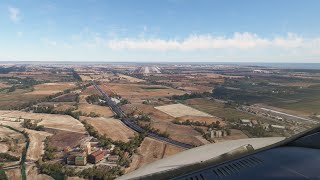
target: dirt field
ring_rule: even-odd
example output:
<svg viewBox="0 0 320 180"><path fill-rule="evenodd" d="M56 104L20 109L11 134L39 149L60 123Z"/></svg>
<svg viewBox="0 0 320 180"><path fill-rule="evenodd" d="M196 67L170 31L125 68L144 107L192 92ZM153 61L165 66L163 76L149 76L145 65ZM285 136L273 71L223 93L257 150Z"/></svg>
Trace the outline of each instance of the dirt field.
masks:
<svg viewBox="0 0 320 180"><path fill-rule="evenodd" d="M149 115L152 120L157 121L171 121L175 118L159 110L154 108L152 105L148 105L135 103L136 104L128 104L123 106L123 108L126 113L130 113L135 110L136 113L134 114L138 114L140 112L144 112L144 113Z"/></svg>
<svg viewBox="0 0 320 180"><path fill-rule="evenodd" d="M128 142L129 140L129 138L134 136L134 131L133 131L126 126L119 120L111 118L105 118L101 117L95 118L81 117L81 120L85 120L95 128L100 134L104 134L108 137L114 140L122 140L120 141Z"/></svg>
<svg viewBox="0 0 320 180"><path fill-rule="evenodd" d="M10 86L8 84L1 82L0 83L0 88L4 88Z"/></svg>
<svg viewBox="0 0 320 180"><path fill-rule="evenodd" d="M150 125L154 128L158 129L162 132L163 132L167 131L170 135L169 137L175 140L186 143L195 145L196 146L203 145L203 142L196 137L198 136L202 136L190 126L182 125L177 125L170 122L154 122Z"/></svg>
<svg viewBox="0 0 320 180"><path fill-rule="evenodd" d="M95 105L86 103L80 103L79 107L78 105L78 110L79 110L84 113L89 114L91 113L89 112L93 112L103 117L110 117L114 115L114 114L110 108L106 106Z"/></svg>
<svg viewBox="0 0 320 180"><path fill-rule="evenodd" d="M168 144L166 144L166 146L164 156L163 158L176 154L183 151L184 150L176 146Z"/></svg>
<svg viewBox="0 0 320 180"><path fill-rule="evenodd" d="M9 180L18 180L22 179L21 175L21 171L20 168L18 168L14 169L6 170L5 172Z"/></svg>
<svg viewBox="0 0 320 180"><path fill-rule="evenodd" d="M125 79L130 82L145 82L145 80L136 78L131 76L129 76L122 74L118 74L119 77Z"/></svg>
<svg viewBox="0 0 320 180"><path fill-rule="evenodd" d="M37 131L26 129L24 130L28 133L30 140L29 147L27 153L27 160L31 160L36 161L40 159L42 154L44 153L44 141L46 137L52 135L52 134L45 132L41 131Z"/></svg>
<svg viewBox="0 0 320 180"><path fill-rule="evenodd" d="M56 147L58 151L60 151L64 149L64 148L68 146L71 147L77 146L83 137L87 136L83 133L72 132L68 131L53 129L46 129L46 132L53 134L50 139L50 144L55 147Z"/></svg>
<svg viewBox="0 0 320 180"><path fill-rule="evenodd" d="M27 103L31 101L34 101L41 98L45 97L47 95L25 94L30 92L30 90L28 89L17 89L16 91L9 93L0 93L0 109L7 110L11 108L9 107L13 107L21 105Z"/></svg>
<svg viewBox="0 0 320 180"><path fill-rule="evenodd" d="M1 143L1 147L3 147L5 148L0 150L2 151L5 151L10 154L17 157L21 157L21 155L22 151L25 146L25 143L26 141L24 137L21 133L16 132L8 128L0 126L0 135L1 139L5 139L5 138L9 139L9 141L5 143ZM6 163L4 163L7 165L10 165ZM1 120L0 123L2 123Z"/></svg>
<svg viewBox="0 0 320 180"><path fill-rule="evenodd" d="M105 91L108 92L112 92L121 96L127 99L131 102L140 102L140 103L144 100L154 97L162 97L176 95L180 95L185 94L185 92L178 90L161 86L159 86L153 85L151 89L150 86L146 85L132 84L123 84L107 83L104 85L99 86Z"/></svg>
<svg viewBox="0 0 320 180"><path fill-rule="evenodd" d="M160 141L156 140L146 137L139 148L138 147L137 153L133 155L132 163L131 163L129 168L126 169L126 173L133 171L143 166L155 161L183 151L184 150L175 146L164 143Z"/></svg>
<svg viewBox="0 0 320 180"><path fill-rule="evenodd" d="M67 82L61 82L57 83L47 83L41 84L34 86L34 91L25 94L29 95L31 94L40 95L49 95L57 93L63 91L63 90L72 88L76 86L75 83Z"/></svg>
<svg viewBox="0 0 320 180"><path fill-rule="evenodd" d="M0 153L6 153L9 149L9 148L7 144L1 143L0 146Z"/></svg>
<svg viewBox="0 0 320 180"><path fill-rule="evenodd" d="M42 125L46 127L46 128L50 128L75 132L85 133L85 129L81 122L71 117L72 116L54 114L34 113L25 112L17 111L0 111L0 117L7 118L18 118L20 117L28 119L36 120L40 120L42 121L38 123L38 125Z"/></svg>
<svg viewBox="0 0 320 180"><path fill-rule="evenodd" d="M86 88L81 94L82 95L92 95L96 94L100 95L100 93L92 86L90 86Z"/></svg>
<svg viewBox="0 0 320 180"><path fill-rule="evenodd" d="M157 109L170 115L174 117L189 116L197 116L208 117L212 117L212 116L206 113L202 112L198 110L182 104L171 104L173 105L169 105L154 107Z"/></svg>

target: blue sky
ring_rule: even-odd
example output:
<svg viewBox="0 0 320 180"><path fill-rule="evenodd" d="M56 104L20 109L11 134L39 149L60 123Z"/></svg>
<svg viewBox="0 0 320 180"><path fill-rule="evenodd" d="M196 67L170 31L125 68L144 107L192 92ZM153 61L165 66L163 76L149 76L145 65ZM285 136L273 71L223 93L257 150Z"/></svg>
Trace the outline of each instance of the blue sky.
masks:
<svg viewBox="0 0 320 180"><path fill-rule="evenodd" d="M320 1L316 0L301 1L295 0L268 0L264 1L252 0L218 0L116 0L112 1L102 0L53 1L39 0L2 0L0 4L0 61L17 60L56 61L136 61L155 62L159 61L178 62L186 61L219 62L320 62Z"/></svg>

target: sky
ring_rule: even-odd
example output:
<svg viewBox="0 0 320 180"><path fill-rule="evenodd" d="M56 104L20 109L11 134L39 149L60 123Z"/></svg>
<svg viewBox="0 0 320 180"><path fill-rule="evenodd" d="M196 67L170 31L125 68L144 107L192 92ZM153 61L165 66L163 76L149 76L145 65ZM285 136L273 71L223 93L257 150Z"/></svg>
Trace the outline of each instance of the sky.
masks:
<svg viewBox="0 0 320 180"><path fill-rule="evenodd" d="M299 0L268 0L264 1L254 0L115 0L68 0L64 1L44 0L1 0L0 5L0 61L79 61L174 62L284 62L293 63L320 62L320 0L303 1Z"/></svg>

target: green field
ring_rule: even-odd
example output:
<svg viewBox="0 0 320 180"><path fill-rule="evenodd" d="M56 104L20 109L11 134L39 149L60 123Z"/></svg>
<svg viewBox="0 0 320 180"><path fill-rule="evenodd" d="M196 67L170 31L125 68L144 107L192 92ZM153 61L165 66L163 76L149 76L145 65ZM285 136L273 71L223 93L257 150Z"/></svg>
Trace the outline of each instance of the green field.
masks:
<svg viewBox="0 0 320 180"><path fill-rule="evenodd" d="M184 102L186 104L201 111L203 111L212 115L219 117L228 121L237 121L240 119L261 119L261 117L259 117L243 112L237 110L232 108L226 107L225 107L224 103L219 102L212 100L200 98L196 98L198 99L190 99Z"/></svg>

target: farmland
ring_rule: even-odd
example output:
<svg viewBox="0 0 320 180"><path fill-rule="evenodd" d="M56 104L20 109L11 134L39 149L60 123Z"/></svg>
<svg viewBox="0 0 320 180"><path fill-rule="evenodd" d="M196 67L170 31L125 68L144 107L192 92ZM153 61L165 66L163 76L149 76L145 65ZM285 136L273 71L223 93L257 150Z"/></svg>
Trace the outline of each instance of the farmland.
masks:
<svg viewBox="0 0 320 180"><path fill-rule="evenodd" d="M114 140L119 140L124 142L128 142L130 138L134 136L134 132L123 124L120 120L111 118L105 118L101 117L95 118L90 118L84 117L80 119L86 121L94 127L100 134L104 134L108 137Z"/></svg>
<svg viewBox="0 0 320 180"><path fill-rule="evenodd" d="M159 86L158 85L159 89L150 89L146 88L148 87L147 85L131 84L122 84L108 83L101 87L104 91L108 92L112 92L121 96L127 99L131 102L141 102L146 99L148 99L154 97L163 97L175 95L181 95L185 93L182 91L170 88L160 88L163 86Z"/></svg>
<svg viewBox="0 0 320 180"><path fill-rule="evenodd" d="M157 109L170 115L174 117L189 116L198 116L207 117L211 117L211 115L202 112L196 109L194 109L188 106L181 104L174 104L170 105L154 107Z"/></svg>
<svg viewBox="0 0 320 180"><path fill-rule="evenodd" d="M218 117L224 119L228 121L236 121L239 119L256 119L257 117L253 115L236 110L232 108L225 107L224 103L218 102L213 100L205 99L192 99L185 101L185 103L190 106L200 110Z"/></svg>
<svg viewBox="0 0 320 180"><path fill-rule="evenodd" d="M166 144L162 142L149 138L145 138L138 150L137 154L134 155L130 168L126 169L126 172L130 172L143 166L155 161L183 151L181 148L176 147L172 145Z"/></svg>
<svg viewBox="0 0 320 180"><path fill-rule="evenodd" d="M40 159L44 152L44 142L43 142L47 136L51 136L52 134L45 132L36 131L27 129L25 130L29 135L30 140L29 147L27 153L27 159L30 160L36 161Z"/></svg>
<svg viewBox="0 0 320 180"><path fill-rule="evenodd" d="M0 111L0 117L7 118L14 118L18 119L19 117L23 117L27 119L38 120L40 120L39 125L43 125L44 127L49 128L68 131L84 133L85 131L83 126L79 121L75 119L70 116L64 115L51 114L39 113L33 113L17 111Z"/></svg>
<svg viewBox="0 0 320 180"><path fill-rule="evenodd" d="M76 86L74 83L44 83L46 84L42 84L34 86L34 91L25 94L30 95L30 94L34 95L49 95L54 94L60 92L64 91L62 90L70 89Z"/></svg>
<svg viewBox="0 0 320 180"><path fill-rule="evenodd" d="M268 111L258 112L262 107L304 117L313 120L320 119L320 112L318 107L320 96L320 73L316 71L286 70L274 68L260 70L256 67L246 66L202 64L133 64L127 63L119 64L109 63L93 64L40 65L19 65L12 67L12 71L0 74L0 125L0 152L9 154L20 158L26 143L30 140L29 147L26 153L26 173L28 178L39 179L53 179L41 171L56 163L60 163L57 167L75 179L90 179L89 173L113 172L111 178L117 178L123 169L127 173L153 162L170 156L192 147L233 140L257 137L268 137L283 136L287 137L311 127L311 124L294 121L287 117L282 118ZM74 161L76 156L87 157L91 153L102 149L105 154L99 162L82 162L86 165L76 165ZM5 171L9 178L13 179L22 177L19 169ZM10 126L20 131L25 131L28 137L3 126ZM96 85L102 89L110 98L101 94L92 84ZM139 125L145 132L131 130ZM19 163L15 161L3 163L6 166ZM42 158L42 165L33 163ZM73 167L77 174L71 172ZM99 171L103 167L105 171Z"/></svg>

